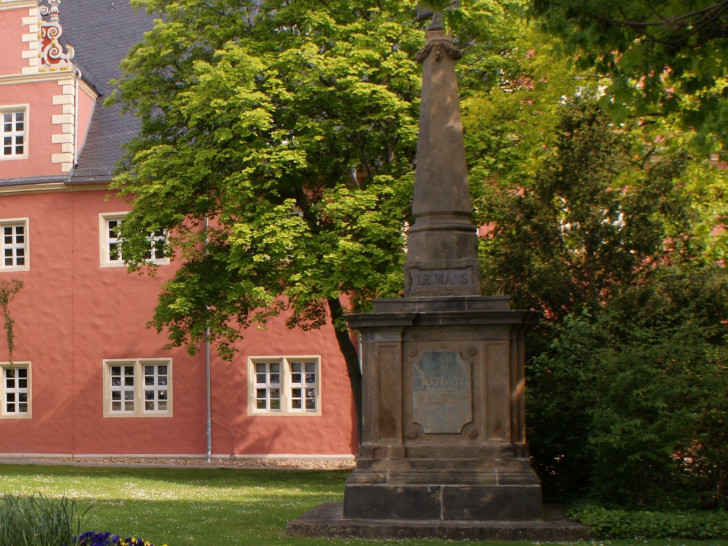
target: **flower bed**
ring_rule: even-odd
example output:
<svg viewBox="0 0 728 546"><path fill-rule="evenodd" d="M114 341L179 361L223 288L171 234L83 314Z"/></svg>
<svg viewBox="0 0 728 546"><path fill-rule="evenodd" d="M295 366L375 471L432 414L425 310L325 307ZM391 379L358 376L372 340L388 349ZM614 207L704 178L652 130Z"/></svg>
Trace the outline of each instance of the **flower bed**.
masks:
<svg viewBox="0 0 728 546"><path fill-rule="evenodd" d="M73 544L80 546L155 546L151 543L135 537L128 537L123 539L118 535L113 535L109 532L102 532L88 531L75 538ZM167 546L166 544L161 546Z"/></svg>

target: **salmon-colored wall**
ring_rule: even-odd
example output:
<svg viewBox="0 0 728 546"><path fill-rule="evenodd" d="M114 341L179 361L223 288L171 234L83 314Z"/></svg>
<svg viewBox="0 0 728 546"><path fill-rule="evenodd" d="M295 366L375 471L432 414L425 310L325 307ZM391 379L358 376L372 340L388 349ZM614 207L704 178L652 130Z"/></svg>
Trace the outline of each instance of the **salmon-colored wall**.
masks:
<svg viewBox="0 0 728 546"><path fill-rule="evenodd" d="M332 327L327 324L321 331L288 330L283 317L271 320L265 330L251 329L243 332L243 338L238 345L239 352L232 363L216 360L212 365L213 387L213 444L216 452L226 453L234 445L234 454L255 453L298 453L302 452L328 454L356 453L358 447L354 429L354 415L349 382L344 362L334 338ZM321 359L322 416L248 416L247 366L250 356L319 355ZM231 393L230 385L237 385Z"/></svg>
<svg viewBox="0 0 728 546"><path fill-rule="evenodd" d="M175 266L162 266L155 277L127 273L124 267L100 267L99 213L125 211L127 207L116 198L106 199L107 191L58 192L0 196L0 219L28 218L30 271L0 272L0 279L22 279L24 287L11 303L11 313L16 322L15 361L31 361L32 418L0 418L0 454L206 454L205 368L204 350L191 357L183 350L165 351L166 337L144 327L155 306L160 283L171 276ZM289 331L281 319L273 321L266 330L246 331L234 362L228 364L213 356L212 368L213 455L274 454L353 454L356 450L352 402L345 367L330 327L315 332ZM247 415L247 360L248 356L321 355L322 414L318 416L276 417ZM172 357L173 417L103 417L103 360L111 358L149 358ZM7 361L5 337L0 335L0 361Z"/></svg>
<svg viewBox="0 0 728 546"><path fill-rule="evenodd" d="M0 454L152 454L205 455L207 447L206 432L205 350L192 357L183 349L165 350L166 337L144 327L152 316L161 284L174 273L174 265L159 267L156 277L128 273L124 267L102 267L100 263L100 213L127 211L127 205L104 190L87 191L59 184L56 191L42 193L33 185L0 194L0 219L28 218L28 271L0 271L0 280L20 279L25 286L10 304L16 332L14 361L31 361L31 417L0 417ZM282 318L271 321L267 329L246 331L233 363L224 362L212 353L212 379L213 455L310 454L337 455L357 452L354 412L345 366L330 325L317 332L288 331ZM63 114L64 105L52 101L64 91L53 74L31 74L0 84L0 106L28 105L28 120L26 126L27 158L0 159L0 180L63 175L60 163L53 164L52 155L62 153L62 144L52 142L52 135L62 133L61 124L52 125L53 116ZM248 415L247 369L249 356L319 355L321 360L321 414L290 417ZM172 358L172 417L104 417L103 360L119 358ZM0 75L20 75L28 60L22 58L25 8L0 10ZM80 84L76 113L77 145L82 148L95 105L94 93ZM7 360L7 342L0 329L0 363ZM56 76L68 83L70 74Z"/></svg>
<svg viewBox="0 0 728 546"><path fill-rule="evenodd" d="M58 174L62 174L60 164L53 164L51 160L52 154L61 152L61 144L52 144L51 135L55 132L60 133L61 127L52 125L52 115L62 113L61 105L52 105L52 96L61 94L61 88L56 81L33 81L14 85L0 85L0 106L13 105L28 105L28 111L26 129L26 141L28 148L27 158L12 158L4 159L0 157L0 178L14 178L44 176Z"/></svg>
<svg viewBox="0 0 728 546"><path fill-rule="evenodd" d="M92 90L86 90L82 85L79 90L78 97L77 128L77 156L82 151L89 129L96 102L96 97L92 95Z"/></svg>
<svg viewBox="0 0 728 546"><path fill-rule="evenodd" d="M29 11L28 7L13 9L0 9L0 51L0 74L20 74L22 70L23 66L28 66L28 60L22 58L21 52L26 43L22 41L22 35L29 28L22 23L23 17L27 17Z"/></svg>

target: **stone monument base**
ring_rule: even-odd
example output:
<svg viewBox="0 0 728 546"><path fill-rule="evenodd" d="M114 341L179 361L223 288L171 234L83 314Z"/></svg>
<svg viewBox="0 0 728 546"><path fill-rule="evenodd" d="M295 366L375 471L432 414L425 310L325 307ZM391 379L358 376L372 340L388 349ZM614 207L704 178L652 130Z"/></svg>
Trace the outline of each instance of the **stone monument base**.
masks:
<svg viewBox="0 0 728 546"><path fill-rule="evenodd" d="M360 457L356 469L347 479L344 501L344 517L358 519L380 519L446 521L539 520L542 516L542 503L540 483L528 460L513 458L511 449L503 448L512 454L499 459L487 457L477 460L447 457L448 446L428 446L427 451L432 454L441 453L441 458L422 458L372 459Z"/></svg>
<svg viewBox="0 0 728 546"><path fill-rule="evenodd" d="M354 520L475 521L535 521L542 518L541 484L530 464L525 437L524 404L524 331L533 314L511 310L508 297L443 296L375 300L374 312L346 317L350 325L361 333L364 397L363 407L364 433L356 466L345 486L343 517Z"/></svg>
<svg viewBox="0 0 728 546"><path fill-rule="evenodd" d="M287 524L287 536L306 537L381 539L402 539L431 538L445 540L465 540L482 541L489 540L512 541L540 541L567 542L590 539L590 531L587 526L567 520L559 508L545 506L543 519L532 521L460 521L456 520L442 521L424 521L400 520L388 518L378 519L361 519L345 518L343 514L343 502L324 503Z"/></svg>

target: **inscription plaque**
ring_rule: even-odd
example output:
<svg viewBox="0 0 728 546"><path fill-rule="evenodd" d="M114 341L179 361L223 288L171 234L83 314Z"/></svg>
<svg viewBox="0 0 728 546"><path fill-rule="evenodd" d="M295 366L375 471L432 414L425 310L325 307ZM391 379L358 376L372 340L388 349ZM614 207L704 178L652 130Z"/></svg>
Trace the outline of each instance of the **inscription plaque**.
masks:
<svg viewBox="0 0 728 546"><path fill-rule="evenodd" d="M437 270L413 271L412 276L413 284L418 287L424 287L439 288L449 286L468 285L471 281L470 269L454 269L450 270Z"/></svg>
<svg viewBox="0 0 728 546"><path fill-rule="evenodd" d="M472 421L472 382L470 365L462 359L456 351L426 351L418 362L413 363L413 415L413 421L421 425L425 433L460 433L466 424Z"/></svg>

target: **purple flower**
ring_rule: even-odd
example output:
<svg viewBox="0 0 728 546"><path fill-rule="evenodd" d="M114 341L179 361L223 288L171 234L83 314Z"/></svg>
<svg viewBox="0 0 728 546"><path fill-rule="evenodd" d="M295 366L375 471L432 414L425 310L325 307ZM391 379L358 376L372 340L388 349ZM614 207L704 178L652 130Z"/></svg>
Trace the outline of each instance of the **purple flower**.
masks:
<svg viewBox="0 0 728 546"><path fill-rule="evenodd" d="M110 532L103 532L87 531L77 537L74 537L72 544L78 546L120 546L121 544L132 545L144 545L145 541L141 539L129 537L121 541L120 535L116 534L112 536ZM153 546L151 543L149 546Z"/></svg>

